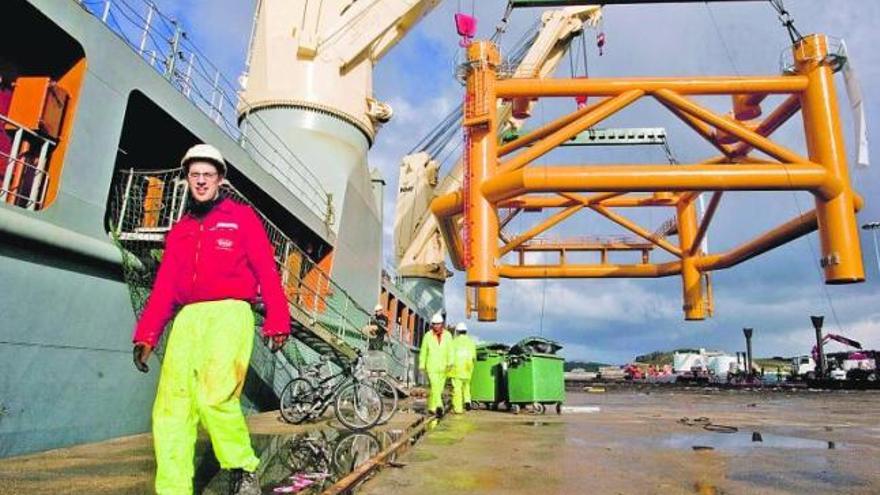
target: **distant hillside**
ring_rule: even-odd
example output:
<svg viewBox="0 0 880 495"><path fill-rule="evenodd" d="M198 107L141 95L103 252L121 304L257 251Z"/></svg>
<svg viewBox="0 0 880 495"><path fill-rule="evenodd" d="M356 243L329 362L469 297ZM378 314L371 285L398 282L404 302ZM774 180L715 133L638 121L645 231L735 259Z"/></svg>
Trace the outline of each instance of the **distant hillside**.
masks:
<svg viewBox="0 0 880 495"><path fill-rule="evenodd" d="M605 363L593 362L571 361L566 361L564 364L564 371L568 372L577 369L582 369L588 372L597 372L600 367L609 366Z"/></svg>
<svg viewBox="0 0 880 495"><path fill-rule="evenodd" d="M655 351L644 355L636 356L634 360L635 362L640 363L658 365L662 366L667 364L671 365L673 362L673 351Z"/></svg>
<svg viewBox="0 0 880 495"><path fill-rule="evenodd" d="M660 365L673 364L673 352L699 352L699 349L678 349L673 351L655 351L644 355L636 356L634 362L638 363ZM778 367L785 371L790 368L790 359L777 356L770 358L755 358L755 365L758 367L763 367L768 371L775 371Z"/></svg>

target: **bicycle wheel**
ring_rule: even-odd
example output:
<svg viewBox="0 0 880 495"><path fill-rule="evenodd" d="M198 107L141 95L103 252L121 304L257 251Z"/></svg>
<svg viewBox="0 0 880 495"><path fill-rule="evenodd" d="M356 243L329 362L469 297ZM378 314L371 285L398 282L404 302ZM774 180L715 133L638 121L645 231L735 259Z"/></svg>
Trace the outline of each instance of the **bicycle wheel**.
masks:
<svg viewBox="0 0 880 495"><path fill-rule="evenodd" d="M317 400L316 391L314 387L308 380L301 378L297 378L290 381L283 390L280 397L280 412L282 417L286 422L294 424L299 424L306 420L311 416L314 405Z"/></svg>
<svg viewBox="0 0 880 495"><path fill-rule="evenodd" d="M372 386L366 383L354 382L344 386L336 396L335 407L335 414L338 420L349 429L357 431L370 428L376 424L382 416L382 399L378 391Z"/></svg>
<svg viewBox="0 0 880 495"><path fill-rule="evenodd" d="M372 380L370 384L379 392L383 403L383 412L381 417L377 424L379 425L387 423L395 414L398 406L398 396L396 387L387 379L383 377L379 377Z"/></svg>
<svg viewBox="0 0 880 495"><path fill-rule="evenodd" d="M339 473L345 474L349 473L376 455L381 451L381 445L377 438L370 433L351 433L342 437L337 443L333 452L333 461L336 468Z"/></svg>

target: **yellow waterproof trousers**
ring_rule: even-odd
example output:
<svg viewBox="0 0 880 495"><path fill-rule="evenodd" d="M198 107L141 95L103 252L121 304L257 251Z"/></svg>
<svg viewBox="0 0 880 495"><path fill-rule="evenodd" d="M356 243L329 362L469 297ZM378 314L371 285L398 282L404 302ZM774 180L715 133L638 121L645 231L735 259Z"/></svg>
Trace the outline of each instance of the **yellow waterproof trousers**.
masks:
<svg viewBox="0 0 880 495"><path fill-rule="evenodd" d="M464 404L471 402L471 378L466 379L453 377L451 378L453 389L452 401L453 411L456 413L460 413L464 412Z"/></svg>
<svg viewBox="0 0 880 495"><path fill-rule="evenodd" d="M223 300L191 304L184 307L175 318L168 341L153 411L153 432L157 469L155 486L157 494L191 494L193 489L194 453L198 422L202 424L210 436L214 453L223 469L241 468L254 472L260 462L253 451L239 399L248 368L253 345L254 317L249 303L236 300Z"/></svg>
<svg viewBox="0 0 880 495"><path fill-rule="evenodd" d="M430 389L427 404L427 409L429 413L434 413L438 407L443 407L442 394L445 387L447 375L445 373L427 373Z"/></svg>

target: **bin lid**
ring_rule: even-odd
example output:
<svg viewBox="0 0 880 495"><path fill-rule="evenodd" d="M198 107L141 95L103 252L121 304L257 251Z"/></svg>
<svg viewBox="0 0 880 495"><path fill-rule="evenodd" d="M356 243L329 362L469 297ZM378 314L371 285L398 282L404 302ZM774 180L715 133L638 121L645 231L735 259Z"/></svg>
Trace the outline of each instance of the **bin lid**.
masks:
<svg viewBox="0 0 880 495"><path fill-rule="evenodd" d="M477 353L492 353L503 354L507 353L511 346L502 343L494 342L489 342L487 343L482 343L477 345L476 348Z"/></svg>
<svg viewBox="0 0 880 495"><path fill-rule="evenodd" d="M510 354L534 354L538 353L555 355L563 346L552 340L541 337L531 336L533 337L527 337L517 342L514 346L510 348Z"/></svg>

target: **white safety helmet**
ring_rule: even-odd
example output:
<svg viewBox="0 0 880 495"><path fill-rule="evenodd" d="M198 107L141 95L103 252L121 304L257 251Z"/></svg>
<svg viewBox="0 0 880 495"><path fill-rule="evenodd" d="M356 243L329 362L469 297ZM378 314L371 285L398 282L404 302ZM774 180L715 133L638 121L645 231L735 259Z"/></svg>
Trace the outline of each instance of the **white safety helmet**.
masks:
<svg viewBox="0 0 880 495"><path fill-rule="evenodd" d="M220 151L212 145L206 144L197 144L188 149L184 156L181 160L180 164L184 171L184 173L188 173L188 167L192 162L199 161L203 161L211 163L217 168L219 174L225 176L227 169L225 161Z"/></svg>
<svg viewBox="0 0 880 495"><path fill-rule="evenodd" d="M378 312L383 310L383 306L381 304L377 304L374 308L374 312Z"/></svg>
<svg viewBox="0 0 880 495"><path fill-rule="evenodd" d="M460 322L455 326L456 333L466 333L468 330L467 326L464 322Z"/></svg>
<svg viewBox="0 0 880 495"><path fill-rule="evenodd" d="M434 314L431 320L431 324L443 324L444 322L443 316L439 312Z"/></svg>

